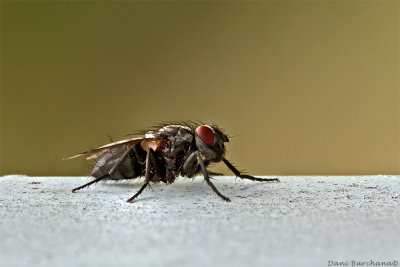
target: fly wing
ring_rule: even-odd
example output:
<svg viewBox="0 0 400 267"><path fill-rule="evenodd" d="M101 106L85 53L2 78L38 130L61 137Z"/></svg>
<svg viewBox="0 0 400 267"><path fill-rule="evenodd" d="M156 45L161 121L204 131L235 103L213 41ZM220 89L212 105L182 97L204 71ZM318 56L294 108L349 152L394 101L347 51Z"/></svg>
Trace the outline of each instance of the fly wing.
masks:
<svg viewBox="0 0 400 267"><path fill-rule="evenodd" d="M63 160L67 160L90 154L86 159L95 159L99 157L104 153L112 148L123 146L129 146L134 145L141 142L142 140L155 141L156 139L157 138L153 138L135 137L137 138L126 139L111 143L105 145L94 149L79 153L79 154L66 158Z"/></svg>

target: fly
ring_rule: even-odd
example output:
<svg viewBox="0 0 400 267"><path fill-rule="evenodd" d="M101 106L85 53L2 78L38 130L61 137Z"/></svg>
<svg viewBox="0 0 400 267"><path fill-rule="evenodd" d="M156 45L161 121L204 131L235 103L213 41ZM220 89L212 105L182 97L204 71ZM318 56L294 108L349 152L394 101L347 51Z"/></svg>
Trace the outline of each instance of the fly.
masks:
<svg viewBox="0 0 400 267"><path fill-rule="evenodd" d="M225 158L225 142L229 142L228 136L224 134L222 130L214 125L201 125L194 123L182 123L180 124L161 125L150 130L143 132L144 136L114 142L76 155L67 159L70 159L85 155L90 159L97 160L90 174L95 179L72 190L73 193L94 183L104 180L110 180L133 179L144 176L144 183L137 193L126 201L130 203L141 194L150 183L163 182L170 185L179 176L191 178L197 174L202 173L206 182L219 197L228 202L232 201L219 192L211 181L207 167L211 163L224 162L229 169L238 177L255 181L265 182L280 181L276 178L269 179L255 177L242 173Z"/></svg>

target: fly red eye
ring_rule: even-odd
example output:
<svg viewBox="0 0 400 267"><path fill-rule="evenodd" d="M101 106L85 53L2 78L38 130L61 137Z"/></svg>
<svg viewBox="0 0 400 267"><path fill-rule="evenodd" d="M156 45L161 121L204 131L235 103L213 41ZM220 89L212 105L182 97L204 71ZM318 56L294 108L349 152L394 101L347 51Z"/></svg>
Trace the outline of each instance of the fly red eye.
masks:
<svg viewBox="0 0 400 267"><path fill-rule="evenodd" d="M212 144L214 140L214 134L210 127L205 125L202 125L197 127L196 132L197 136L202 140L204 144L208 146Z"/></svg>

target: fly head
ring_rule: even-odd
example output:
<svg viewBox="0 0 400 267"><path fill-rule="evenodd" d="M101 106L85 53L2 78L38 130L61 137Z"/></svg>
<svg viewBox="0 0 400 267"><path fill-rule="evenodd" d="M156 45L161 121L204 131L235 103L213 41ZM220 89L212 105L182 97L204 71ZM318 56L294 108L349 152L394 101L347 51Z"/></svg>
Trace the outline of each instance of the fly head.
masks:
<svg viewBox="0 0 400 267"><path fill-rule="evenodd" d="M216 127L214 127L207 125L201 125L196 128L195 133L195 142L198 149L201 154L207 159L216 162L221 161L222 157L225 152L224 142L229 142L228 138L221 130Z"/></svg>

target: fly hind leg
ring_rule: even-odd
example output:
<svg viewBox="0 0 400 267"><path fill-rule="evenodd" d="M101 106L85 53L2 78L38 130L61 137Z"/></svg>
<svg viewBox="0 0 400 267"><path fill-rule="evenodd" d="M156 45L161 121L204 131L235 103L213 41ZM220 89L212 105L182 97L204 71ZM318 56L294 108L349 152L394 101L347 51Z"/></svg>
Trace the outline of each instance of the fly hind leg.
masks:
<svg viewBox="0 0 400 267"><path fill-rule="evenodd" d="M117 169L124 161L129 154L130 150L131 149L127 149L118 161L110 170L107 174L101 176L83 185L76 188L72 189L72 193L76 193L75 192L84 188L91 185L91 184L96 183L100 181L109 177L114 174L114 173Z"/></svg>
<svg viewBox="0 0 400 267"><path fill-rule="evenodd" d="M75 192L86 187L94 183L96 183L110 176L111 175L107 174L105 175L104 175L89 182L83 185L76 188L72 189L72 193L77 193Z"/></svg>

